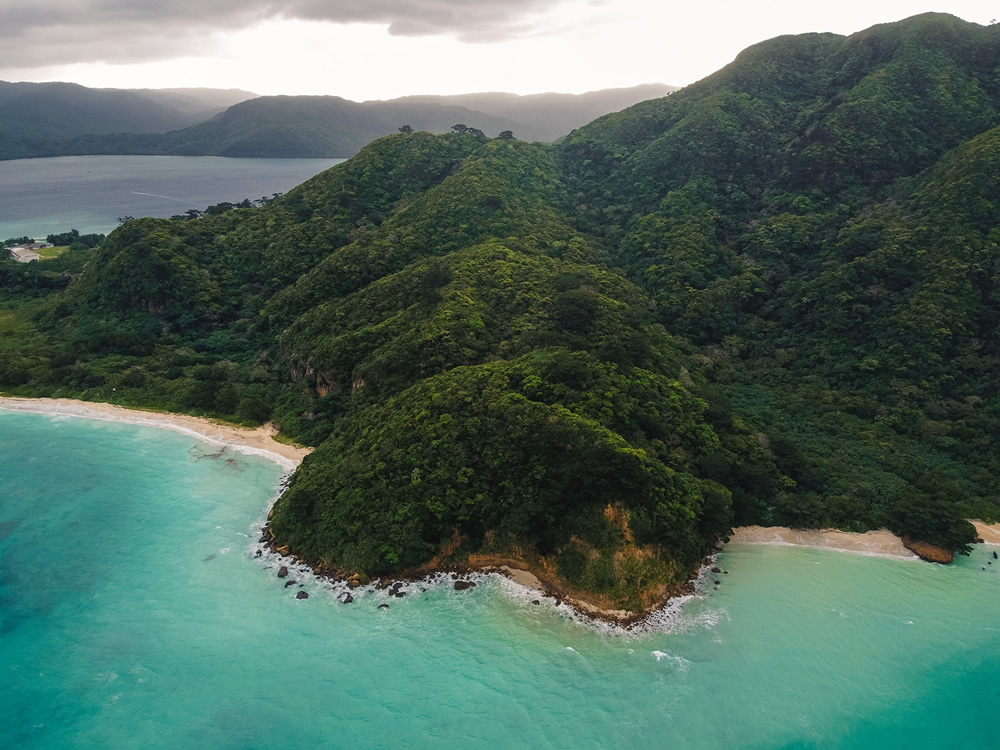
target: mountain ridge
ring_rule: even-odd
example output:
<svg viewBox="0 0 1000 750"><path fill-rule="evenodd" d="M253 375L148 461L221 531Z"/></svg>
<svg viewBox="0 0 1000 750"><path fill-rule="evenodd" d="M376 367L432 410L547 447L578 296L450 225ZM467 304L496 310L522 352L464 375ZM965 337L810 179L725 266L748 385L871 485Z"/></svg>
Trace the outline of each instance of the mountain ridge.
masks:
<svg viewBox="0 0 1000 750"><path fill-rule="evenodd" d="M87 116L77 112L58 128L45 126L46 113L60 110L50 100L9 121L6 131L0 126L0 158L94 154L200 155L274 157L350 157L359 151L364 145L403 126L434 132L446 132L459 123L495 135L507 129L527 140L553 141L600 114L632 104L649 95L669 92L672 88L658 83L629 88L604 90L579 95L559 94L517 95L500 93L405 97L391 100L356 102L335 96L253 96L214 113L202 122L189 121L198 114L192 107L193 90L163 90L153 99L137 90L131 94L130 104L137 106L146 99L147 111L130 113L141 121L141 128L126 132L97 117L99 126L86 133ZM61 86L79 96L99 97L101 93L71 84L34 84L56 90ZM24 131L31 122L31 134L18 137L18 128ZM3 113L3 84L0 84L0 117ZM465 106L462 102L475 102L476 107ZM178 100L187 105L181 113Z"/></svg>

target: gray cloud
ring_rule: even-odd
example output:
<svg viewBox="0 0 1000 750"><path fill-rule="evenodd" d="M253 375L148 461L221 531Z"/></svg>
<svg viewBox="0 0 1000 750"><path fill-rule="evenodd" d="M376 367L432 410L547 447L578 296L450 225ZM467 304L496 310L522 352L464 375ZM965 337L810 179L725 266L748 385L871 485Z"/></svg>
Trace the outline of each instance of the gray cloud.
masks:
<svg viewBox="0 0 1000 750"><path fill-rule="evenodd" d="M82 62L139 62L201 53L215 32L238 30L264 19L277 18L349 23L361 22L387 24L390 34L398 36L450 36L469 43L495 42L536 32L539 16L565 0L155 0L149 3L132 0L4 0L0 5L0 44L5 51L2 67L23 69L36 66Z"/></svg>

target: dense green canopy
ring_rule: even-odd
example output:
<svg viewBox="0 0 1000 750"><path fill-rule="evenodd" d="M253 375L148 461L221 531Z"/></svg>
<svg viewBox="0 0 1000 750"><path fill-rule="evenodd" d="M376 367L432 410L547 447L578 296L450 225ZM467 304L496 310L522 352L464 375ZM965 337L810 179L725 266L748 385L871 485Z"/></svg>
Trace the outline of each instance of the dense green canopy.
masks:
<svg viewBox="0 0 1000 750"><path fill-rule="evenodd" d="M686 576L711 544L735 524L760 523L863 530L879 526L960 551L974 536L964 518L1000 516L998 296L1000 193L1000 29L929 13L845 38L827 34L777 38L749 49L723 71L675 94L602 117L553 147L456 132L441 137L418 132L389 136L270 204L182 221L129 221L94 250L71 251L46 270L0 263L0 385L7 390L157 406L249 422L273 419L287 436L316 446L276 508L271 529L298 554L372 575L480 554L525 559L575 587L625 607L640 608Z"/></svg>

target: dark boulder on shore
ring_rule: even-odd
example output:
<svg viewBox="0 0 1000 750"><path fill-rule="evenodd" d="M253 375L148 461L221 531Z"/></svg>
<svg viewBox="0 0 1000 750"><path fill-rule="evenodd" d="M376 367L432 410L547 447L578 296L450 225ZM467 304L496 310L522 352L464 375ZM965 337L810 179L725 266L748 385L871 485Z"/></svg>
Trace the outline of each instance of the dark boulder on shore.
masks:
<svg viewBox="0 0 1000 750"><path fill-rule="evenodd" d="M309 598L309 594L304 591L300 591L296 593L296 599L301 600L307 599Z"/></svg>
<svg viewBox="0 0 1000 750"><path fill-rule="evenodd" d="M282 578L286 578L289 572L287 566L281 566L277 574L277 577Z"/></svg>
<svg viewBox="0 0 1000 750"><path fill-rule="evenodd" d="M953 562L954 558L954 552L950 550L945 549L920 541L904 536L900 538L904 546L912 551L919 556L923 560L940 564L949 564Z"/></svg>
<svg viewBox="0 0 1000 750"><path fill-rule="evenodd" d="M476 582L461 580L457 580L454 584L454 589L459 591L468 589L476 586Z"/></svg>

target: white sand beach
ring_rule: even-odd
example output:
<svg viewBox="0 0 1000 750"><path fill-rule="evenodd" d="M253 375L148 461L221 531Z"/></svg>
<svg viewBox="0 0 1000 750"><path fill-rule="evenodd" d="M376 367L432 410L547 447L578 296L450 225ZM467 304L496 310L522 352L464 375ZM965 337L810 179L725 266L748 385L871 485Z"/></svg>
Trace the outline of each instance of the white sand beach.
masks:
<svg viewBox="0 0 1000 750"><path fill-rule="evenodd" d="M1000 545L1000 523L988 524L981 520L977 519L970 519L970 521L975 526L980 537L988 544Z"/></svg>
<svg viewBox="0 0 1000 750"><path fill-rule="evenodd" d="M805 530L782 527L747 526L736 528L730 538L730 544L763 544L827 548L874 556L917 559L917 555L905 547L899 537L885 529L860 533L846 532L834 529L814 530Z"/></svg>
<svg viewBox="0 0 1000 750"><path fill-rule="evenodd" d="M275 461L288 471L294 469L312 449L280 443L273 439L277 431L269 424L253 429L219 423L205 418L176 414L137 410L108 404L66 399L0 397L0 409L25 412L69 416L157 427L191 435L212 444L231 447L245 453L263 456Z"/></svg>

